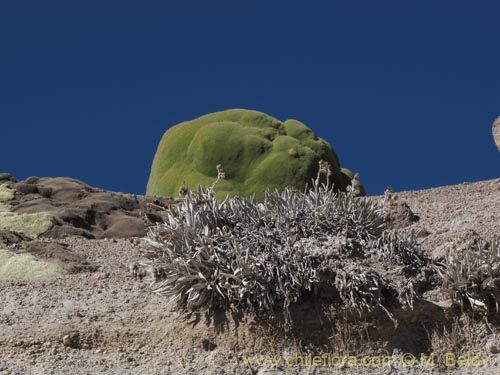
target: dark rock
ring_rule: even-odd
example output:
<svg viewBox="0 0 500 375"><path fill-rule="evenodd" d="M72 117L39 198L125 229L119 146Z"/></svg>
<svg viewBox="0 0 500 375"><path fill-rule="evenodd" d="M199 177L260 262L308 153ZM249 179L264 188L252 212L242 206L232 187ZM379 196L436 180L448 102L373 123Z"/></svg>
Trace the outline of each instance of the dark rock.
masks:
<svg viewBox="0 0 500 375"><path fill-rule="evenodd" d="M24 201L19 199L13 207L12 206L12 211L18 213L31 213L46 212L53 213L60 209L52 203L49 199L40 197L40 198Z"/></svg>
<svg viewBox="0 0 500 375"><path fill-rule="evenodd" d="M64 346L69 348L76 349L80 349L82 345L81 346L80 337L80 333L77 331L72 331L62 337L62 342Z"/></svg>
<svg viewBox="0 0 500 375"><path fill-rule="evenodd" d="M212 351L216 349L217 347L217 346L214 342L209 339L203 339L202 342L202 346L205 351Z"/></svg>
<svg viewBox="0 0 500 375"><path fill-rule="evenodd" d="M136 210L140 208L140 203L137 198L131 198L124 195L114 193L110 192L96 192L83 199L74 202L73 206L83 207L87 207L93 210L103 212L109 212L121 209L125 211L131 211Z"/></svg>
<svg viewBox="0 0 500 375"><path fill-rule="evenodd" d="M41 178L33 177L21 183L6 182L18 191L13 200L9 201L10 209L18 214L46 212L54 216L57 225L41 237L58 239L75 236L87 238L113 238L142 237L146 235L147 225L152 225L164 221L165 208L176 202L169 199L159 199L112 192L93 188L83 182L69 178Z"/></svg>
<svg viewBox="0 0 500 375"><path fill-rule="evenodd" d="M107 197L105 198L101 196L89 196L85 198L77 201L72 204L73 207L83 207L94 211L103 212L107 213L121 208L120 204L115 200L111 199L111 197Z"/></svg>
<svg viewBox="0 0 500 375"><path fill-rule="evenodd" d="M36 185L24 183L23 182L19 182L14 185L14 189L18 192L25 195L30 194L34 194L38 193L38 189Z"/></svg>
<svg viewBox="0 0 500 375"><path fill-rule="evenodd" d="M26 184L36 184L39 180L40 178L35 176L31 176L29 177L23 181Z"/></svg>
<svg viewBox="0 0 500 375"><path fill-rule="evenodd" d="M40 195L46 198L50 198L52 194L52 189L47 187L38 187L38 191Z"/></svg>
<svg viewBox="0 0 500 375"><path fill-rule="evenodd" d="M76 236L85 238L90 239L95 239L95 236L88 230L80 228L76 228L70 225L57 225L52 228L40 236L42 238L47 238L62 239L70 237L74 237Z"/></svg>
<svg viewBox="0 0 500 375"><path fill-rule="evenodd" d="M118 212L108 217L109 227L105 231L103 235L104 238L119 238L140 237L144 237L146 234L146 227L144 221L141 219L136 217L128 216L122 213Z"/></svg>
<svg viewBox="0 0 500 375"><path fill-rule="evenodd" d="M3 244L8 246L9 245L18 243L31 240L31 238L23 234L14 231L4 230L0 230L0 243L4 243Z"/></svg>
<svg viewBox="0 0 500 375"><path fill-rule="evenodd" d="M59 208L56 212L56 217L66 223L68 223L78 228L82 228L87 230L91 230L91 226L88 220L88 210L82 209L84 210L76 210L69 207Z"/></svg>
<svg viewBox="0 0 500 375"><path fill-rule="evenodd" d="M57 177L59 178L41 178L37 184L39 187L48 188L52 189L53 192L51 198L68 203L76 201L88 196L90 192L97 191L85 183L74 179Z"/></svg>
<svg viewBox="0 0 500 375"><path fill-rule="evenodd" d="M154 224L159 223L165 222L164 221L164 220L160 215L153 213L146 213L146 216L148 220Z"/></svg>
<svg viewBox="0 0 500 375"><path fill-rule="evenodd" d="M17 182L17 180L15 178L14 179L10 173L0 173L0 181L10 181Z"/></svg>

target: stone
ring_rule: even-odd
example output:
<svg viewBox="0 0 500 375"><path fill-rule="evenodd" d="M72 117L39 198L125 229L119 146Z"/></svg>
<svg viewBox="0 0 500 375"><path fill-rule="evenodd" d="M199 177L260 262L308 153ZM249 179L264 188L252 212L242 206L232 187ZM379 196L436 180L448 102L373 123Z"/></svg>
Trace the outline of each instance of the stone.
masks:
<svg viewBox="0 0 500 375"><path fill-rule="evenodd" d="M11 181L16 182L17 180L15 178L14 179L10 173L0 173L0 182L5 181Z"/></svg>
<svg viewBox="0 0 500 375"><path fill-rule="evenodd" d="M39 180L40 178L36 176L31 176L29 177L23 181L26 184L36 184Z"/></svg>
<svg viewBox="0 0 500 375"><path fill-rule="evenodd" d="M80 228L77 228L71 225L62 224L64 225L57 225L53 227L46 232L40 235L40 238L46 238L61 239L75 237L79 237L89 239L95 239L95 236L91 232L91 231Z"/></svg>
<svg viewBox="0 0 500 375"><path fill-rule="evenodd" d="M121 238L140 237L144 237L146 234L146 227L143 220L139 218L130 216L120 212L116 212L108 217L109 228L104 231L103 238Z"/></svg>
<svg viewBox="0 0 500 375"><path fill-rule="evenodd" d="M42 178L34 177L28 182L0 184L0 229L18 232L32 238L38 237L59 239L71 237L81 237L89 239L142 237L146 235L147 226L163 222L162 213L173 201L168 199L156 199L112 192L94 188L80 181L69 178Z"/></svg>
<svg viewBox="0 0 500 375"><path fill-rule="evenodd" d="M80 341L80 333L77 331L72 331L62 337L62 342L65 347L76 349L80 349L81 346Z"/></svg>
<svg viewBox="0 0 500 375"><path fill-rule="evenodd" d="M1 229L0 230L0 245L8 246L8 245L20 243L22 242L31 240L31 238L23 234L18 232Z"/></svg>
<svg viewBox="0 0 500 375"><path fill-rule="evenodd" d="M500 350L497 344L497 341L493 338L492 338L488 340L485 346L485 348L488 353L497 354L500 352Z"/></svg>
<svg viewBox="0 0 500 375"><path fill-rule="evenodd" d="M38 189L36 185L28 184L21 182L17 182L19 183L14 184L14 189L18 192L22 194L33 194L38 193Z"/></svg>
<svg viewBox="0 0 500 375"><path fill-rule="evenodd" d="M448 255L458 256L462 255L465 251L478 248L478 244L481 239L479 235L475 230L469 229L470 230L465 230L455 233L451 236L442 244L438 246L432 251L431 258L436 261L445 259Z"/></svg>
<svg viewBox="0 0 500 375"><path fill-rule="evenodd" d="M216 349L217 347L217 346L212 340L208 339L203 339L201 345L202 343L202 348L206 351L212 351Z"/></svg>

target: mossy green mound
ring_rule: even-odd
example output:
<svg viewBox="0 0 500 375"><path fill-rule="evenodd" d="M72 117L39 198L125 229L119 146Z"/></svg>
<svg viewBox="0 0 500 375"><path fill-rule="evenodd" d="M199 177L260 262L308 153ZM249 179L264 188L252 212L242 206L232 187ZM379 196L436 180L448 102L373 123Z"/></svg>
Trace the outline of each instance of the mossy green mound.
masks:
<svg viewBox="0 0 500 375"><path fill-rule="evenodd" d="M52 263L41 261L28 254L17 254L4 250L0 249L0 281L20 281L43 280L62 276L64 272L62 268Z"/></svg>
<svg viewBox="0 0 500 375"><path fill-rule="evenodd" d="M227 195L248 196L255 193L258 200L262 200L266 189L281 190L287 186L303 189L316 176L318 169L318 162L322 159L329 162L332 168L331 181L337 189L343 190L347 187L345 175L341 173L339 159L329 143L315 135L311 129L297 120L289 120L282 122L261 112L238 109L233 109L206 115L191 121L183 122L168 129L160 143L154 159L147 187L146 195L178 196L180 187L184 182L192 191L199 185L206 187L212 184L217 177L216 165L221 164L225 173L225 179L220 181L215 189L218 198L223 198Z"/></svg>

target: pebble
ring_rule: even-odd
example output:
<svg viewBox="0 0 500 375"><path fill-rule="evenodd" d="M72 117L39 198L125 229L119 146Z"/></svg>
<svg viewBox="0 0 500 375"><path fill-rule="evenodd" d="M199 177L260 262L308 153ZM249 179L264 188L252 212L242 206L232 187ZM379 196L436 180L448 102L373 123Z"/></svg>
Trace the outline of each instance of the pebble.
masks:
<svg viewBox="0 0 500 375"><path fill-rule="evenodd" d="M495 339L491 339L486 343L486 347L485 348L487 352L494 354L498 354L500 351L497 344Z"/></svg>
<svg viewBox="0 0 500 375"><path fill-rule="evenodd" d="M286 373L281 369L277 367L263 367L258 370L257 375L281 375Z"/></svg>
<svg viewBox="0 0 500 375"><path fill-rule="evenodd" d="M62 342L64 346L68 348L72 348L76 349L80 347L80 336L79 332L75 331L76 332L71 332L67 334L62 337Z"/></svg>
<svg viewBox="0 0 500 375"><path fill-rule="evenodd" d="M94 273L93 276L94 279L101 280L108 279L110 275L106 272L96 272L98 273Z"/></svg>

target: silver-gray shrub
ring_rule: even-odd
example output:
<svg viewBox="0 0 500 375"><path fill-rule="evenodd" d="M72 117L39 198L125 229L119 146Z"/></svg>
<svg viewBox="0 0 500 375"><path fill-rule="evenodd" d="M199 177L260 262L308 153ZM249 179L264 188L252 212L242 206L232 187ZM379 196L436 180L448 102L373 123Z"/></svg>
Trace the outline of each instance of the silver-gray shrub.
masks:
<svg viewBox="0 0 500 375"><path fill-rule="evenodd" d="M489 241L486 241L482 239L474 246L467 250L462 254L449 255L443 263L435 265L442 282L442 290L450 296L455 301L459 303L464 307L476 312L480 312L488 315L496 313L499 314L500 296L500 242L497 237Z"/></svg>
<svg viewBox="0 0 500 375"><path fill-rule="evenodd" d="M357 197L351 192L338 192L315 181L311 190L301 192L288 188L281 192L266 192L264 201L260 204L254 198L227 198L222 201L217 200L210 187L206 192L200 187L197 194L188 193L179 205L171 207L166 213L166 222L150 232L149 241L153 247L150 268L157 277L152 284L153 291L171 298L179 312L205 312L210 316L219 310L250 313L257 317L273 318L282 313L285 329L292 326L291 306L307 296L320 298L322 286L327 284L337 289L334 305L361 313L377 308L386 310L386 306L396 303L412 304L415 294L405 290L413 285L399 272L401 279L395 281L383 276L384 268L402 266L415 269L425 264L414 236L405 232L384 232L384 212L381 204L364 197Z"/></svg>

